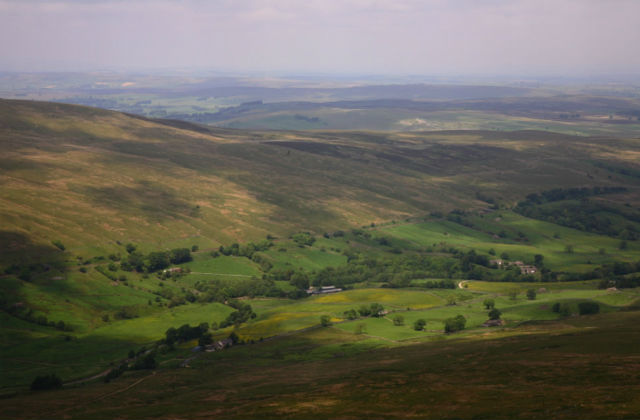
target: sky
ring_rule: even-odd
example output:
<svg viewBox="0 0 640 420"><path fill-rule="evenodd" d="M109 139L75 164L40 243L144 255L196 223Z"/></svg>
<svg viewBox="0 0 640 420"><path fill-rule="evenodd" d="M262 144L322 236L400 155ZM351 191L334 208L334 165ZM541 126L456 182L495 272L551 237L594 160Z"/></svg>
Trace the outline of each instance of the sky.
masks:
<svg viewBox="0 0 640 420"><path fill-rule="evenodd" d="M47 71L205 69L236 72L356 73L369 74L464 74L543 75L640 74L640 0L251 0L0 0L0 71Z"/></svg>

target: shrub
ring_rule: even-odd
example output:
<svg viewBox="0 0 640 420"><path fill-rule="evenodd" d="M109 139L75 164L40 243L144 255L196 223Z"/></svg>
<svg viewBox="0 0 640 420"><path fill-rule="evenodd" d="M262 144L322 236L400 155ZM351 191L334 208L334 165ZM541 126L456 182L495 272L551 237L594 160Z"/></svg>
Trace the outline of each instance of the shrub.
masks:
<svg viewBox="0 0 640 420"><path fill-rule="evenodd" d="M62 388L62 381L57 375L53 374L49 374L47 375L37 376L33 381L30 386L31 390L36 391L53 389Z"/></svg>
<svg viewBox="0 0 640 420"><path fill-rule="evenodd" d="M323 327L327 327L331 325L331 321L329 316L328 315L324 315L320 317L320 322Z"/></svg>
<svg viewBox="0 0 640 420"><path fill-rule="evenodd" d="M552 306L552 311L556 313L558 313L563 316L567 316L570 315L570 309L568 304L556 302Z"/></svg>
<svg viewBox="0 0 640 420"><path fill-rule="evenodd" d="M134 363L133 370L150 369L154 369L157 365L156 361L154 357L153 353L149 353L142 358L140 358Z"/></svg>
<svg viewBox="0 0 640 420"><path fill-rule="evenodd" d="M414 330L419 331L425 330L424 329L426 325L426 321L423 319L419 319L415 321L413 326Z"/></svg>
<svg viewBox="0 0 640 420"><path fill-rule="evenodd" d="M466 322L466 318L462 315L457 315L456 317L445 319L445 326L444 330L446 333L450 333L462 330L465 328Z"/></svg>
<svg viewBox="0 0 640 420"><path fill-rule="evenodd" d="M52 244L62 251L64 251L66 248L63 243L59 240L56 240L52 241Z"/></svg>
<svg viewBox="0 0 640 420"><path fill-rule="evenodd" d="M590 302L582 302L578 304L578 306L579 314L582 315L595 314L599 313L600 309L599 305L598 303L589 301Z"/></svg>
<svg viewBox="0 0 640 420"><path fill-rule="evenodd" d="M500 310L496 308L492 308L488 315L491 320L496 320L500 319L501 314L502 314Z"/></svg>
<svg viewBox="0 0 640 420"><path fill-rule="evenodd" d="M362 334L366 334L366 324L362 323L358 323L360 324L357 324L354 332L358 335Z"/></svg>

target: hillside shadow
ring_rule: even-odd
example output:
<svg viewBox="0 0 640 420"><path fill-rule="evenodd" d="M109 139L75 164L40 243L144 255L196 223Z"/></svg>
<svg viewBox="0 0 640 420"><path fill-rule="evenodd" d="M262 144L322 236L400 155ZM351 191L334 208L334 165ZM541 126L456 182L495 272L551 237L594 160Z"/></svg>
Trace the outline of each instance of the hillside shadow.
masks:
<svg viewBox="0 0 640 420"><path fill-rule="evenodd" d="M129 213L137 212L147 219L157 221L169 218L195 217L199 214L197 207L188 203L169 189L159 184L147 181L138 181L135 185L129 186L122 185L105 187L85 187L82 192L97 204Z"/></svg>
<svg viewBox="0 0 640 420"><path fill-rule="evenodd" d="M3 230L0 230L0 264L4 266L15 265L19 265L44 264L58 268L64 267L64 263L65 255L61 250L51 245L33 242L31 238L19 232Z"/></svg>

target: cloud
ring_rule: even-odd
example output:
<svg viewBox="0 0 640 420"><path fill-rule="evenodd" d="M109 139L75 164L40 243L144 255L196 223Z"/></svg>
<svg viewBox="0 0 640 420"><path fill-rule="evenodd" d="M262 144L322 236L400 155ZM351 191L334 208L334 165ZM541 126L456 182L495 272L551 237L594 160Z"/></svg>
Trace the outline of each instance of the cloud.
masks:
<svg viewBox="0 0 640 420"><path fill-rule="evenodd" d="M640 69L640 55L635 47L640 42L640 27L636 21L640 13L640 2L631 0L520 0L454 1L384 0L152 0L129 1L121 0L0 0L0 37L12 41L0 43L0 69L37 69L196 67L237 70L271 70L382 73L505 73L636 72Z"/></svg>

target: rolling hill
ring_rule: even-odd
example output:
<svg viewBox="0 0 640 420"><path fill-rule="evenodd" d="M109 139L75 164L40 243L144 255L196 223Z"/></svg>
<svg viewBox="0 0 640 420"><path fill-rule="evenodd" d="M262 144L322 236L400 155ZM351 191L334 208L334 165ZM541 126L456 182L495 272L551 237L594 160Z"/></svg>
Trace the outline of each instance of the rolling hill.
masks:
<svg viewBox="0 0 640 420"><path fill-rule="evenodd" d="M95 250L112 251L115 241L134 242L160 248L194 242L205 246L303 230L318 232L457 209L483 209L491 203L510 205L530 193L557 188L592 186L627 186L635 192L622 200L634 200L637 183L636 175L623 175L625 169L637 170L638 142L632 139L589 138L533 131L511 132L417 132L413 133L240 131L205 127L176 121L151 120L130 115L77 106L35 102L1 100L0 105L0 143L2 147L0 225L5 232L3 255L12 252L5 245L16 242L17 235L34 244L47 245L57 239L79 254L91 255Z"/></svg>

